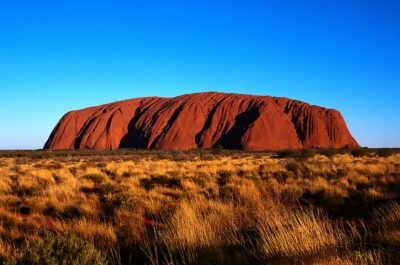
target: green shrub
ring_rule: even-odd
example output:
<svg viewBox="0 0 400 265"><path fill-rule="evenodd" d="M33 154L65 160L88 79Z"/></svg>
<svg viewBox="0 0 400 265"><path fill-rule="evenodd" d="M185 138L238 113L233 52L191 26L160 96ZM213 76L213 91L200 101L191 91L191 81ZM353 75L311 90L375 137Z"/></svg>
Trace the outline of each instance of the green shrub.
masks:
<svg viewBox="0 0 400 265"><path fill-rule="evenodd" d="M285 149L287 150L282 150L277 152L278 159L279 158L295 158L306 159L314 156L317 153L312 149Z"/></svg>
<svg viewBox="0 0 400 265"><path fill-rule="evenodd" d="M96 184L99 184L105 181L106 179L106 177L100 174L93 173L91 174L87 174L82 176L82 178L86 179L90 181L91 181Z"/></svg>
<svg viewBox="0 0 400 265"><path fill-rule="evenodd" d="M122 177L125 178L129 178L134 176L134 174L130 171L126 171L122 173Z"/></svg>
<svg viewBox="0 0 400 265"><path fill-rule="evenodd" d="M299 152L299 153L298 157L301 158L305 159L315 156L316 153L314 149L301 149Z"/></svg>
<svg viewBox="0 0 400 265"><path fill-rule="evenodd" d="M199 159L203 159L204 157L204 152L202 148L198 148L197 151L198 151L198 155Z"/></svg>
<svg viewBox="0 0 400 265"><path fill-rule="evenodd" d="M18 196L23 197L30 197L35 195L39 195L44 189L44 187L42 186L37 185L35 186L26 187L22 186L16 186L15 188L15 192Z"/></svg>
<svg viewBox="0 0 400 265"><path fill-rule="evenodd" d="M370 153L368 149L369 148L357 148L359 149L355 149L351 151L351 155L354 157L359 157L368 156Z"/></svg>
<svg viewBox="0 0 400 265"><path fill-rule="evenodd" d="M83 216L83 214L81 210L78 206L74 205L70 205L70 206L65 207L61 215L62 217L63 218L69 220L73 219L77 219ZM51 210L47 208L46 210Z"/></svg>
<svg viewBox="0 0 400 265"><path fill-rule="evenodd" d="M296 174L298 174L300 172L301 166L298 162L288 162L286 165L286 167L287 171L292 172Z"/></svg>
<svg viewBox="0 0 400 265"><path fill-rule="evenodd" d="M375 153L380 157L388 157L397 153L395 149L389 148L380 148L375 151Z"/></svg>
<svg viewBox="0 0 400 265"><path fill-rule="evenodd" d="M112 170L105 169L101 170L109 177L114 180L115 179L119 178L118 177L118 172L117 174L116 170Z"/></svg>
<svg viewBox="0 0 400 265"><path fill-rule="evenodd" d="M4 262L5 265L23 264L36 265L71 265L69 264L78 265L101 265L108 264L106 257L91 244L75 236L66 236L50 234L46 234L43 238L33 242L27 242Z"/></svg>
<svg viewBox="0 0 400 265"><path fill-rule="evenodd" d="M212 153L215 154L220 154L223 150L224 149L222 145L216 145L212 147Z"/></svg>
<svg viewBox="0 0 400 265"><path fill-rule="evenodd" d="M96 165L96 167L101 168L106 168L107 166L107 164L103 162L98 162Z"/></svg>
<svg viewBox="0 0 400 265"><path fill-rule="evenodd" d="M340 152L340 150L332 148L323 148L325 149L320 149L319 148L318 153L325 156L329 158L332 157Z"/></svg>
<svg viewBox="0 0 400 265"><path fill-rule="evenodd" d="M295 157L296 153L296 150L290 149L285 149L287 150L282 150L277 152L277 154L278 158L282 158Z"/></svg>
<svg viewBox="0 0 400 265"><path fill-rule="evenodd" d="M59 213L57 206L52 203L47 203L45 209L43 211L43 215L51 217L59 217L61 216L60 211Z"/></svg>
<svg viewBox="0 0 400 265"><path fill-rule="evenodd" d="M156 186L160 186L170 188L181 188L182 186L181 179L180 179L176 177L172 177L168 175L153 175L149 177L151 178L145 178L138 180L140 181L140 185L146 189L146 190L150 190L154 188Z"/></svg>
<svg viewBox="0 0 400 265"><path fill-rule="evenodd" d="M229 181L233 174L231 171L225 170L221 170L216 173L220 176L219 177L217 180L218 184L221 186L222 186L226 185Z"/></svg>

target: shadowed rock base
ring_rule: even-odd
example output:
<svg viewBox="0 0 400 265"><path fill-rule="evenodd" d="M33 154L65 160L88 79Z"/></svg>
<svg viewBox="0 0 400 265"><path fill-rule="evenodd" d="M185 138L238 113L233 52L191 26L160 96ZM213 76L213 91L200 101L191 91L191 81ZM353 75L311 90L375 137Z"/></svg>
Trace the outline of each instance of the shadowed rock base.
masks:
<svg viewBox="0 0 400 265"><path fill-rule="evenodd" d="M209 148L215 145L222 145L228 149L261 150L272 150L292 148L340 148L344 147L359 148L358 144L351 135L341 114L336 110L310 105L306 103L285 98L209 92L184 95L173 98L147 97L127 100L69 112L64 115L52 132L44 147L46 149L96 149L94 150L125 148L164 149L182 149Z"/></svg>

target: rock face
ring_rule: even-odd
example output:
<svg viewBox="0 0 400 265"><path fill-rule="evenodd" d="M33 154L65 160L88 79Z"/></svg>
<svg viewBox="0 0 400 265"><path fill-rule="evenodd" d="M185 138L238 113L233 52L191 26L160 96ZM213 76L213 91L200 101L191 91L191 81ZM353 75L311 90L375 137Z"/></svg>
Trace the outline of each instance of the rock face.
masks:
<svg viewBox="0 0 400 265"><path fill-rule="evenodd" d="M215 145L221 145L228 149L261 150L273 150L291 148L327 147L340 148L345 147L356 148L360 146L351 135L342 116L337 110L324 108L285 98L208 92L184 95L173 98L147 97L127 100L69 112L63 116L51 134L44 147L46 149L96 149L94 150L125 148L162 149L180 149L209 148Z"/></svg>

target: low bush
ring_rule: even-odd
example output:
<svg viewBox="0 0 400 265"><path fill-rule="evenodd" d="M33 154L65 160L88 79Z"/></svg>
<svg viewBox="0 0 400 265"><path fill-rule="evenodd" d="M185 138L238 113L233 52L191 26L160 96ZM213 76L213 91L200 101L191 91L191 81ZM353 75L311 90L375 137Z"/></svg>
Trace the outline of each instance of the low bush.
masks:
<svg viewBox="0 0 400 265"><path fill-rule="evenodd" d="M27 241L24 244L21 248L16 250L15 253L4 262L5 265L66 265L72 264L77 265L103 265L108 264L106 256L96 249L95 249L93 245L75 236L67 236L51 234L47 234L43 238L33 242Z"/></svg>
<svg viewBox="0 0 400 265"><path fill-rule="evenodd" d="M75 219L79 218L83 216L83 214L81 210L78 206L74 205L70 205L70 206L65 207L61 215L63 219ZM46 210L50 211L52 210L48 208Z"/></svg>
<svg viewBox="0 0 400 265"><path fill-rule="evenodd" d="M222 186L226 185L229 181L233 174L231 171L225 170L221 170L216 173L219 175L218 181L217 179L219 185Z"/></svg>
<svg viewBox="0 0 400 265"><path fill-rule="evenodd" d="M331 157L332 157L337 154L340 153L340 150L333 148L326 148L322 149L318 149L317 152L318 153L325 156L330 158Z"/></svg>
<svg viewBox="0 0 400 265"><path fill-rule="evenodd" d="M285 150L282 150L277 152L278 159L279 158L292 158L296 156L297 155L297 151L293 149L289 149Z"/></svg>
<svg viewBox="0 0 400 265"><path fill-rule="evenodd" d="M105 176L101 174L97 174L93 173L94 174L87 174L82 176L82 178L86 179L90 181L91 181L96 184L99 184L105 181L106 179L106 177Z"/></svg>
<svg viewBox="0 0 400 265"><path fill-rule="evenodd" d="M293 158L306 159L312 157L316 154L315 150L311 149L285 149L287 150L282 150L277 152L278 159L279 158Z"/></svg>
<svg viewBox="0 0 400 265"><path fill-rule="evenodd" d="M370 152L368 148L357 148L359 149L354 149L351 151L351 155L354 157L360 157L367 156L371 153Z"/></svg>
<svg viewBox="0 0 400 265"><path fill-rule="evenodd" d="M152 190L155 186L159 186L171 188L178 188L182 186L181 181L180 179L175 177L171 177L167 175L154 175L149 178L146 178L140 179L140 183L142 187L143 187L147 190Z"/></svg>
<svg viewBox="0 0 400 265"><path fill-rule="evenodd" d="M222 145L217 145L213 146L211 150L213 154L221 154L223 150L224 149Z"/></svg>
<svg viewBox="0 0 400 265"><path fill-rule="evenodd" d="M286 167L287 171L292 172L296 174L298 174L300 171L302 167L301 166L298 162L292 161L293 162L288 162L285 167Z"/></svg>
<svg viewBox="0 0 400 265"><path fill-rule="evenodd" d="M380 149L376 149L375 152L379 157L388 157L397 153L399 152L395 149L389 148L378 148Z"/></svg>

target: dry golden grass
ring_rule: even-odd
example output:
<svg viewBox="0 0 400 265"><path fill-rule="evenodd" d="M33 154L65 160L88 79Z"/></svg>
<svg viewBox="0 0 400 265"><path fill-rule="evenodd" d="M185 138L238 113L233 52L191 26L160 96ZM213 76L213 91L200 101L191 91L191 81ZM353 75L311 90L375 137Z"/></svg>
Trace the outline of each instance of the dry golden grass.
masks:
<svg viewBox="0 0 400 265"><path fill-rule="evenodd" d="M374 155L355 157L347 153L326 156L318 154L310 157L280 158L270 153L226 153L217 155L176 152L128 152L100 153L71 152L59 155L55 152L44 152L0 155L0 256L6 262L18 256L27 242L32 242L50 233L55 236L76 235L107 255L110 263L133 264L390 264L399 258L397 251L400 246L400 206L394 202L400 198L400 154L384 157Z"/></svg>
<svg viewBox="0 0 400 265"><path fill-rule="evenodd" d="M325 217L313 212L308 212L300 210L295 211L291 210L277 208L265 213L263 217L259 218L257 227L260 235L260 247L264 255L269 256L299 256L307 254L316 254L320 252L327 251L338 246L345 235L340 230L335 228Z"/></svg>

